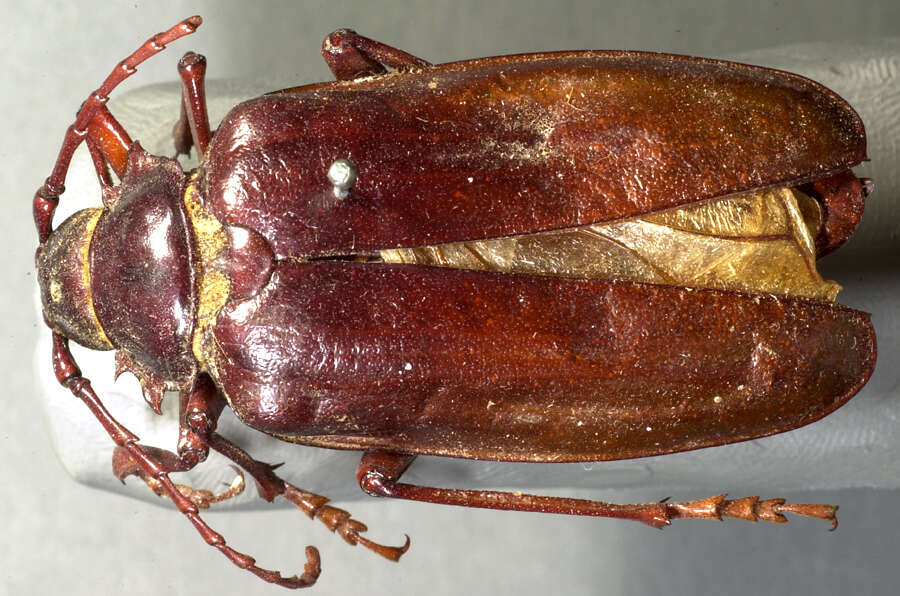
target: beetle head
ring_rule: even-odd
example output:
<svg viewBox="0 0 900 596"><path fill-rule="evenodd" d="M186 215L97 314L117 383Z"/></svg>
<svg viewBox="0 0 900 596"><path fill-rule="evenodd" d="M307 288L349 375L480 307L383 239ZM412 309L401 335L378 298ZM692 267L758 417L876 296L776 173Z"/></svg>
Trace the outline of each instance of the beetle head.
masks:
<svg viewBox="0 0 900 596"><path fill-rule="evenodd" d="M107 350L113 347L102 328L94 310L91 294L90 259L90 241L104 210L100 208L89 208L77 212L62 223L50 236L39 252L37 259L37 273L44 315L53 329L82 345L96 350Z"/></svg>

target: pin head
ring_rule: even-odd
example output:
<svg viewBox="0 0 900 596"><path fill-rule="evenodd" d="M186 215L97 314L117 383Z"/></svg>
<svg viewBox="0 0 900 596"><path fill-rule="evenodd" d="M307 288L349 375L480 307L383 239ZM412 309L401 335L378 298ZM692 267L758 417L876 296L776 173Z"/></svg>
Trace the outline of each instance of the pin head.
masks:
<svg viewBox="0 0 900 596"><path fill-rule="evenodd" d="M349 194L349 190L354 184L357 178L357 172L355 164L346 158L341 158L334 161L329 168L327 174L329 180L333 186L333 190L336 197L340 198L344 198Z"/></svg>

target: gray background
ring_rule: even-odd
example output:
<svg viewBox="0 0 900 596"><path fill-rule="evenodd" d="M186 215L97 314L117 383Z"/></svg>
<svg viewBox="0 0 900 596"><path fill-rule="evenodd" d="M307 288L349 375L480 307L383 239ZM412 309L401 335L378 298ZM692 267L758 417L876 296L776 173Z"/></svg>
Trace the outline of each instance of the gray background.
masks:
<svg viewBox="0 0 900 596"><path fill-rule="evenodd" d="M118 60L148 36L195 12L207 20L195 35L145 64L119 91L174 78L176 58L189 48L208 55L211 78L255 77L260 70L285 85L332 78L317 52L324 34L346 26L436 62L503 53L578 48L647 49L716 56L806 41L860 41L900 35L900 10L894 2L698 3L614 3L438 2L408 6L395 2L245 4L202 1L186 7L163 3L28 5L4 1L2 95L6 125L1 141L3 186L10 212L2 225L8 241L1 366L8 381L0 444L5 475L0 485L4 539L0 545L0 593L209 593L232 589L247 593L279 592L233 567L200 541L188 522L168 509L73 483L56 460L35 394L40 390L29 361L38 334L46 333L33 314L31 260L35 243L29 199L50 168L64 130L78 105ZM210 513L205 517L238 548L257 556L261 564L290 572L301 568L306 543L320 547L324 568L317 593L532 593L688 594L725 593L877 594L897 592L896 562L900 549L896 491L850 490L814 494L816 499L843 504L840 531L829 535L820 524L800 521L781 528L740 523L685 522L658 533L629 523L483 511L369 500L341 502L370 527L372 538L391 541L409 532L414 546L399 565L387 563L361 549L348 547L321 527L288 510ZM614 495L617 500L661 498L645 492ZM352 488L352 464L335 471ZM706 496L692 492L673 496L683 498ZM875 469L868 484L880 484ZM805 493L781 495L810 500Z"/></svg>

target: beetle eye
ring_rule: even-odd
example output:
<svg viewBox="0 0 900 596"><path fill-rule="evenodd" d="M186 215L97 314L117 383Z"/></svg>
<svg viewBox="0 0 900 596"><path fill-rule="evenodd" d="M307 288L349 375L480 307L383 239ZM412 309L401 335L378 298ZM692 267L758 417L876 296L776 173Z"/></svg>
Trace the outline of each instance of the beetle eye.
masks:
<svg viewBox="0 0 900 596"><path fill-rule="evenodd" d="M334 161L328 169L327 176L333 187L334 195L339 198L344 198L349 195L349 190L354 184L357 178L357 170L355 164L348 159L341 158Z"/></svg>

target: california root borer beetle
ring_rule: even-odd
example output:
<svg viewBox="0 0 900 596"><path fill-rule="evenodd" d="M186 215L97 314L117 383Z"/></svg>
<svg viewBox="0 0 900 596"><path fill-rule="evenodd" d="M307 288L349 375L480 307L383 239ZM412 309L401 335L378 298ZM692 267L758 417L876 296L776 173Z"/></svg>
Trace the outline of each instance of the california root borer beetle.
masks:
<svg viewBox="0 0 900 596"><path fill-rule="evenodd" d="M248 472L267 501L281 495L349 541L397 561L409 546L382 546L363 537L364 526L320 497L291 485L215 430L226 405L247 425L284 440L315 446L364 451L357 482L370 494L468 506L626 518L661 527L680 517L785 521L785 512L834 520L834 506L719 496L689 502L625 505L514 493L434 488L398 482L416 454L521 462L591 462L665 454L765 436L811 423L845 403L867 381L875 362L875 335L867 315L833 303L838 287L815 272L814 259L842 245L858 222L871 185L849 171L866 157L862 121L842 99L816 83L788 73L721 61L634 52L565 52L488 58L435 65L345 29L326 37L322 52L338 81L276 91L236 106L214 132L205 109L205 58L189 52L178 64L183 86L181 117L173 114L175 153L198 152L199 167L186 173L176 160L145 153L105 106L109 93L144 60L201 24L194 16L150 40L121 63L81 108L47 180L35 195L39 278L45 317L52 330L57 379L86 403L114 440L113 471L119 478L137 473L153 490L172 499L206 540L242 568L288 588L312 585L319 573L318 553L309 546L304 573L285 578L229 547L199 516L198 509L227 496L172 484L168 474L191 469L215 449ZM145 446L108 413L67 350L69 338L92 349L116 349L118 368L138 376L150 407L159 412L165 390L180 392L180 434L175 452ZM103 207L79 211L53 230L52 221L72 154L85 141L103 188Z"/></svg>

